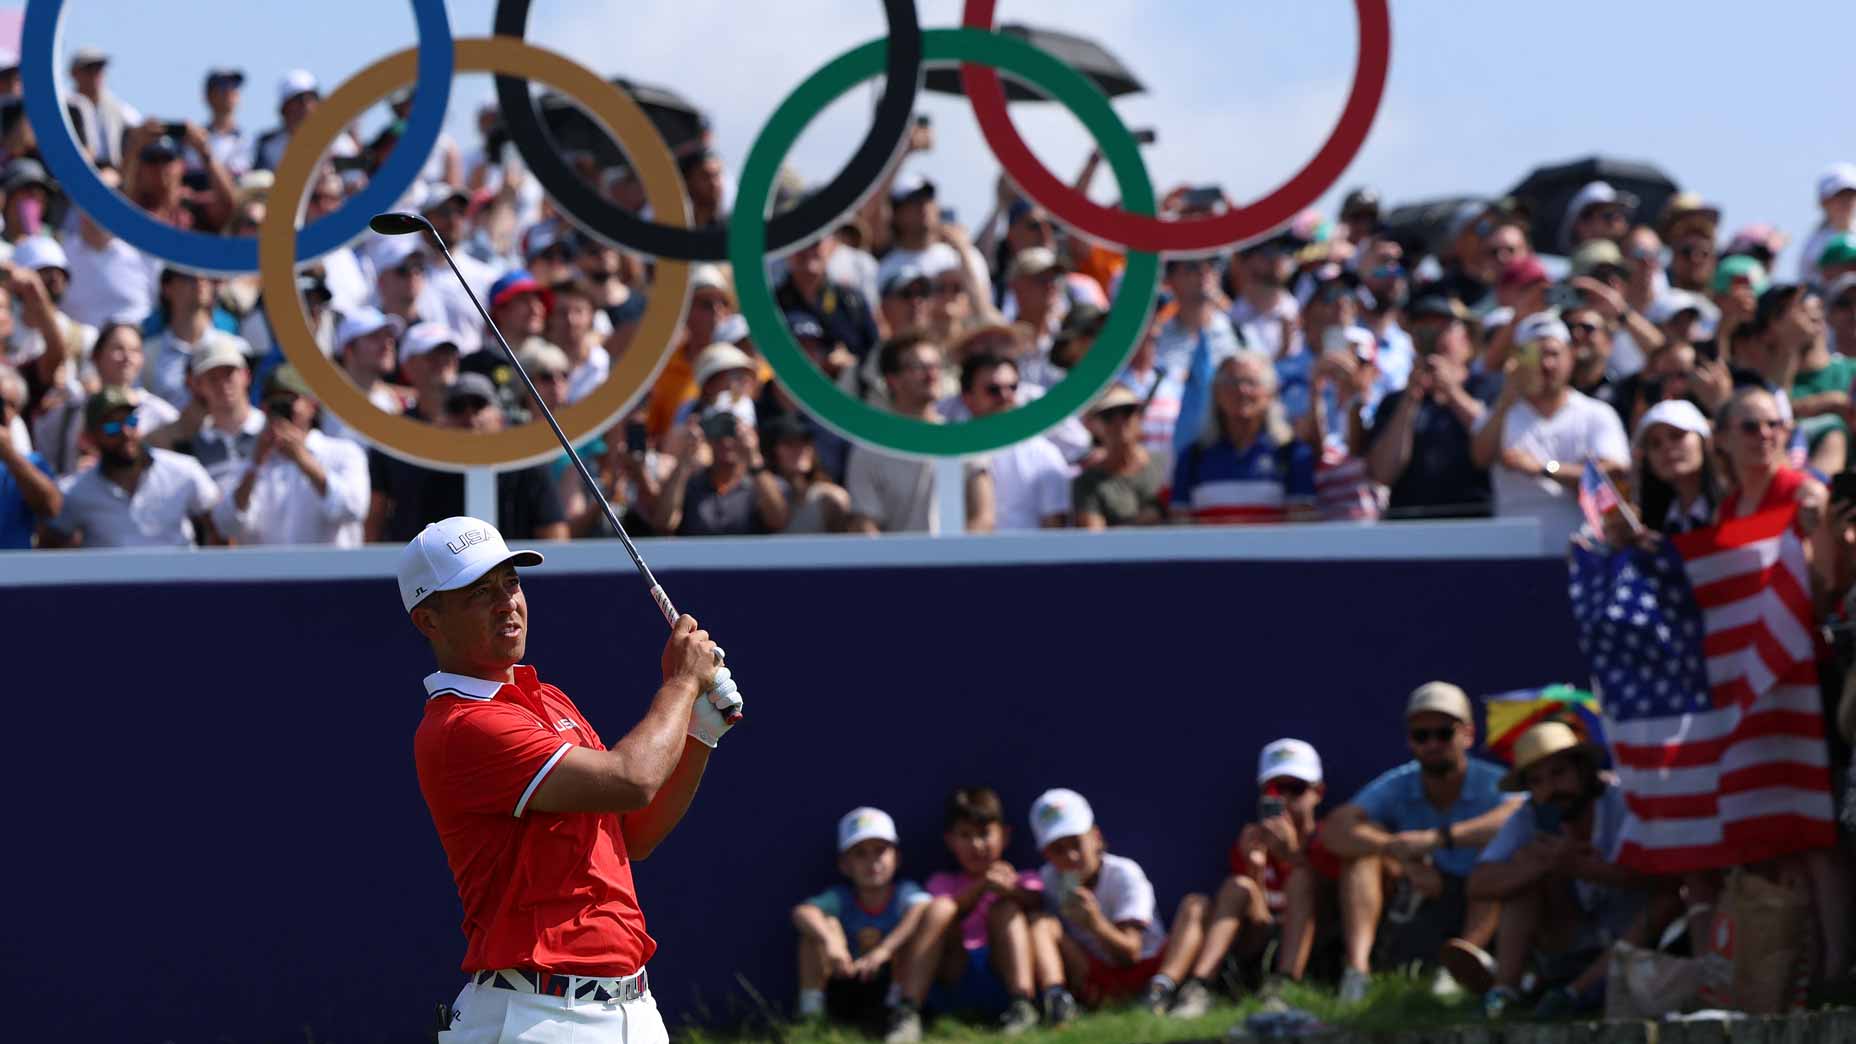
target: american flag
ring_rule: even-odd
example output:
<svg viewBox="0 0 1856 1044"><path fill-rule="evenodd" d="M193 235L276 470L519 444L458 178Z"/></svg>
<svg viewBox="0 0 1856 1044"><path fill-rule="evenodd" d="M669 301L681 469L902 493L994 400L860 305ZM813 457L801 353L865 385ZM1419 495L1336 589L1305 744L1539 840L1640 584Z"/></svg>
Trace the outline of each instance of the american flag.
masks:
<svg viewBox="0 0 1856 1044"><path fill-rule="evenodd" d="M1614 551L1573 547L1570 597L1630 815L1622 831L1620 862L1646 873L1674 873L1746 864L1835 843L1827 754L1815 663L1814 618L1803 548L1794 530L1795 505L1665 540L1654 552L1633 548Z"/></svg>
<svg viewBox="0 0 1856 1044"><path fill-rule="evenodd" d="M1587 521L1595 533L1604 533L1604 514L1619 507L1620 501L1615 489L1607 480L1593 459L1587 458L1582 475L1578 498L1579 504Z"/></svg>

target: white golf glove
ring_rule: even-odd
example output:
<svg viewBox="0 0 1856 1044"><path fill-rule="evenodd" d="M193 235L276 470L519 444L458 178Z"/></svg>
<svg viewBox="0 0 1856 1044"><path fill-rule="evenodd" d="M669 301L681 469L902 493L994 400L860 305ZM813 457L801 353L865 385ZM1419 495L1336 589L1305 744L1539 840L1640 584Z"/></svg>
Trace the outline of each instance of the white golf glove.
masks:
<svg viewBox="0 0 1856 1044"><path fill-rule="evenodd" d="M715 748L721 737L734 726L728 719L737 717L745 704L728 668L723 666L716 672L712 686L698 697L692 707L688 735L711 748Z"/></svg>

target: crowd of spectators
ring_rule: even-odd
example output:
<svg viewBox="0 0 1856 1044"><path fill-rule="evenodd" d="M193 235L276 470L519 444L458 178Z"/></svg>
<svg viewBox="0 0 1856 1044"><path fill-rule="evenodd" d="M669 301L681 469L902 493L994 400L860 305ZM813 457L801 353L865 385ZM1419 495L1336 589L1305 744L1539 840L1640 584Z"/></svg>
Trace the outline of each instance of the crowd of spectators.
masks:
<svg viewBox="0 0 1856 1044"><path fill-rule="evenodd" d="M1738 404L1775 407L1794 461L1824 478L1846 465L1856 344L1856 166L1836 165L1815 186L1824 214L1790 283L1770 274L1787 237L1760 224L1723 237L1718 206L1684 192L1652 214L1605 181L1589 183L1567 205L1554 244L1529 241L1540 222L1508 198L1462 204L1422 252L1386 231L1374 191L1351 191L1335 220L1310 210L1278 233L1224 256L1168 259L1152 320L1110 391L1044 435L964 463L965 530L1496 516L1539 518L1546 547L1560 549L1582 521L1575 494L1588 458L1644 503L1654 529L1708 524L1754 476L1727 462L1747 438ZM322 406L280 352L254 275L214 278L151 260L89 219L46 174L11 69L0 74L0 280L0 406L10 438L0 477L0 546L393 542L462 507L464 480L389 457ZM915 125L904 164L840 227L770 267L777 303L802 350L847 396L923 421L948 424L1012 409L1045 394L1093 346L1122 273L1123 257L1067 231L1000 177L996 211L968 228L944 214L933 178L933 128ZM637 408L580 447L627 526L649 535L935 531L937 467L849 443L792 401L752 342L727 265L696 265L691 305L661 372ZM486 106L477 145L442 137L403 205L428 217L554 407L586 398L627 352L667 350L631 342L652 287L652 263L574 229L523 170ZM369 236L304 268L297 283L319 346L377 409L441 427L494 432L535 415L463 289L419 236ZM70 59L72 121L101 178L161 221L200 232L251 235L270 206L271 167L322 95L314 74L293 70L275 84L277 125L256 134L236 122L245 73L215 68L203 79L203 122L145 117L108 87L109 55L81 48ZM497 477L498 520L514 539L600 536L605 520L563 459ZM412 94L390 97L391 121L371 140L344 132L312 180L306 216L325 215L365 184L399 137ZM727 218L733 178L705 132L677 149L698 224ZM576 151L568 159L618 205L647 211L635 173ZM1231 201L1182 185L1162 203L1172 218L1221 212ZM1679 434L1703 440L1710 452L1656 453ZM776 207L802 198L804 183L787 175ZM1541 253L1570 260L1557 282Z"/></svg>

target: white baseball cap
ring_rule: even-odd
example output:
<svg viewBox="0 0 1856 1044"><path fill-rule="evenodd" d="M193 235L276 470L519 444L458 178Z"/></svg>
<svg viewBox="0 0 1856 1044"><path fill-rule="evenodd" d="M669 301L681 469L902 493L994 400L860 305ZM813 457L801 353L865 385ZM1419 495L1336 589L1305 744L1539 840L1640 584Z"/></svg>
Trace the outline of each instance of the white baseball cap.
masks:
<svg viewBox="0 0 1856 1044"><path fill-rule="evenodd" d="M511 551L496 528L488 523L470 516L454 516L426 526L402 551L397 566L397 579L404 608L409 612L434 592L460 589L473 584L485 574L507 561L523 567L543 564L544 558L539 552L526 549Z"/></svg>
<svg viewBox="0 0 1856 1044"><path fill-rule="evenodd" d="M1258 759L1257 782L1263 784L1274 778L1290 777L1312 784L1321 783L1323 778L1322 765L1317 752L1308 742L1286 737L1270 743L1262 749Z"/></svg>
<svg viewBox="0 0 1856 1044"><path fill-rule="evenodd" d="M1570 332L1557 313L1547 311L1534 313L1521 320L1516 326L1512 339L1515 346L1523 346L1547 339L1556 339L1563 343L1570 343L1571 337Z"/></svg>
<svg viewBox="0 0 1856 1044"><path fill-rule="evenodd" d="M424 321L413 325L404 332L399 348L400 361L422 355L438 347L449 344L454 348L459 348L459 335L448 326L440 322Z"/></svg>
<svg viewBox="0 0 1856 1044"><path fill-rule="evenodd" d="M1828 168L1818 179L1817 190L1820 202L1828 199L1843 191L1856 189L1856 164L1845 162L1839 162Z"/></svg>
<svg viewBox="0 0 1856 1044"><path fill-rule="evenodd" d="M1030 819L1037 845L1041 849L1056 841L1086 833L1095 825L1093 812L1087 801L1077 792L1062 787L1046 791L1036 799L1032 806Z"/></svg>
<svg viewBox="0 0 1856 1044"><path fill-rule="evenodd" d="M319 83L312 73L304 69L292 69L280 79L277 92L277 100L280 107L291 99L302 93L320 93Z"/></svg>
<svg viewBox="0 0 1856 1044"><path fill-rule="evenodd" d="M1634 437L1639 444L1651 428L1658 424L1670 426L1678 430L1695 433L1706 439L1712 435L1712 428L1708 420L1694 404L1685 399L1672 399L1658 402L1643 414L1637 425Z"/></svg>
<svg viewBox="0 0 1856 1044"><path fill-rule="evenodd" d="M47 235L40 234L22 239L15 246L11 259L14 264L30 269L56 268L68 271L69 266L65 252L59 242Z"/></svg>
<svg viewBox="0 0 1856 1044"><path fill-rule="evenodd" d="M1408 701L1405 716L1409 718L1420 713L1433 712L1447 715L1465 723L1473 724L1473 712L1468 696L1460 687L1446 681L1431 681L1422 685L1412 692Z"/></svg>
<svg viewBox="0 0 1856 1044"><path fill-rule="evenodd" d="M425 249L421 237L416 235L382 236L372 241L368 249L376 274L398 267L414 254L424 255Z"/></svg>
<svg viewBox="0 0 1856 1044"><path fill-rule="evenodd" d="M847 813L840 819L837 830L837 847L840 854L865 840L878 839L897 845L899 839L892 817L879 809L865 806L856 808Z"/></svg>
<svg viewBox="0 0 1856 1044"><path fill-rule="evenodd" d="M188 371L190 375L197 376L215 368L226 367L250 368L245 348L249 345L244 339L215 329L210 331L205 343L192 357Z"/></svg>
<svg viewBox="0 0 1856 1044"><path fill-rule="evenodd" d="M371 307L360 307L347 314L338 326L336 340L338 348L343 348L357 338L369 335L385 328L391 328L396 335L403 329L403 322L396 316L389 316Z"/></svg>
<svg viewBox="0 0 1856 1044"><path fill-rule="evenodd" d="M716 343L706 347L699 353L694 364L694 382L699 389L713 377L727 371L736 370L753 371L755 367L753 358L732 344Z"/></svg>

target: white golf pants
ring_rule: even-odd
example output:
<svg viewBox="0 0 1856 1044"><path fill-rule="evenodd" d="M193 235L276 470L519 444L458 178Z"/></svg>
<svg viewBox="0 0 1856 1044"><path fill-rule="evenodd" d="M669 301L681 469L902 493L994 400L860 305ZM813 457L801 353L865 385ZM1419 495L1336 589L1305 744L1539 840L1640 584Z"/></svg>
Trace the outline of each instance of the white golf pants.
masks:
<svg viewBox="0 0 1856 1044"><path fill-rule="evenodd" d="M645 1044L668 1044L667 1030L651 993L629 1002L571 1001L563 997L518 992L467 983L456 999L451 1027L438 1035L439 1044Z"/></svg>

